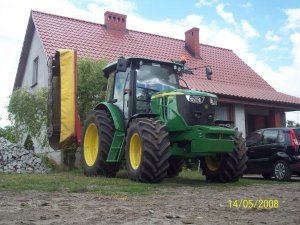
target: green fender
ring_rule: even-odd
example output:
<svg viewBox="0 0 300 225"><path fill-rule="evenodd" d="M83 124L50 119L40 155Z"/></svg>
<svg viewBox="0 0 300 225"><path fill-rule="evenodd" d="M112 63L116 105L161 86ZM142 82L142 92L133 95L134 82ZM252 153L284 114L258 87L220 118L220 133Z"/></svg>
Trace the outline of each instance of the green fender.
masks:
<svg viewBox="0 0 300 225"><path fill-rule="evenodd" d="M116 130L114 134L112 143L107 157L106 162L111 163L116 163L121 162L124 156L125 133L123 117L121 112L116 106L111 103L105 102L101 102L100 104L95 107L95 110L103 109L109 111L112 117L114 124Z"/></svg>
<svg viewBox="0 0 300 225"><path fill-rule="evenodd" d="M95 109L96 110L101 109L105 109L109 111L113 119L114 124L117 131L118 130L123 132L125 131L123 117L121 112L116 106L111 103L106 102L102 102L96 106Z"/></svg>

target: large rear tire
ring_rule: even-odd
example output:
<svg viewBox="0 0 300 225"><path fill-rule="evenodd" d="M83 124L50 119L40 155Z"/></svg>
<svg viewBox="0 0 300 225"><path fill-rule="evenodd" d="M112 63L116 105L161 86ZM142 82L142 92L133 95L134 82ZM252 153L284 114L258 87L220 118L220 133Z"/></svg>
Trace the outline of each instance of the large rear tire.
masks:
<svg viewBox="0 0 300 225"><path fill-rule="evenodd" d="M184 164L184 160L181 158L176 157L172 156L169 159L169 167L167 171L167 178L172 178L178 176L178 175L182 170L182 168Z"/></svg>
<svg viewBox="0 0 300 225"><path fill-rule="evenodd" d="M81 159L84 172L87 176L95 176L100 175L108 177L114 177L119 169L119 164L115 163L107 163L106 161L112 142L115 129L113 121L109 112L102 110L95 110L89 114L85 122L84 129L82 136L81 145Z"/></svg>
<svg viewBox="0 0 300 225"><path fill-rule="evenodd" d="M169 156L170 158L169 149L170 143L168 138L168 134L165 128L165 125L162 124L160 120L149 118L140 118L132 120L129 126L127 133L125 151L126 165L128 169L129 178L135 181L155 183L162 181L166 177L169 166Z"/></svg>
<svg viewBox="0 0 300 225"><path fill-rule="evenodd" d="M215 157L201 157L200 165L202 169L203 173L208 181L215 182L229 182L238 181L243 174L246 169L246 162L248 158L246 154L247 149L245 144L245 140L240 132L233 137L234 143L234 148L232 153L225 153L219 154Z"/></svg>

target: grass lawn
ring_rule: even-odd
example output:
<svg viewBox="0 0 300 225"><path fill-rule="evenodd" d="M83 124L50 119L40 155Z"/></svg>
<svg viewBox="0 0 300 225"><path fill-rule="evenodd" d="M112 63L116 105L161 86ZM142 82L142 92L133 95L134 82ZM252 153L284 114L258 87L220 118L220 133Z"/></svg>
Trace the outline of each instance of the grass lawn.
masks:
<svg viewBox="0 0 300 225"><path fill-rule="evenodd" d="M127 178L126 171L123 170L118 173L116 178L92 177L87 177L83 175L82 171L76 170L77 171L65 172L54 172L47 174L27 174L5 173L0 173L0 191L29 191L27 190L49 192L56 191L79 192L91 192L108 195L150 195L159 191L162 194L172 194L172 188L193 187L206 187L215 188L221 191L231 188L251 185L264 184L279 183L274 181L254 179L241 179L237 182L223 184L219 183L210 183L205 181L205 177L195 171L184 171L180 173L178 177L170 179L165 179L162 183L156 184L139 183L131 181Z"/></svg>

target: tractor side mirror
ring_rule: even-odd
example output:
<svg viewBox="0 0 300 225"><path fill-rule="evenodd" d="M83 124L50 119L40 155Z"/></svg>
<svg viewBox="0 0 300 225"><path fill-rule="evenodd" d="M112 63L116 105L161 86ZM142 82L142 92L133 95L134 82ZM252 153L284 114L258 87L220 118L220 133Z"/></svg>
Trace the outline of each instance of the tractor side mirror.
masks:
<svg viewBox="0 0 300 225"><path fill-rule="evenodd" d="M213 74L212 70L210 66L206 66L205 69L206 75L208 80L211 80L212 78L212 74Z"/></svg>
<svg viewBox="0 0 300 225"><path fill-rule="evenodd" d="M116 70L119 72L126 72L127 68L127 60L123 57L121 57L118 59L117 66Z"/></svg>

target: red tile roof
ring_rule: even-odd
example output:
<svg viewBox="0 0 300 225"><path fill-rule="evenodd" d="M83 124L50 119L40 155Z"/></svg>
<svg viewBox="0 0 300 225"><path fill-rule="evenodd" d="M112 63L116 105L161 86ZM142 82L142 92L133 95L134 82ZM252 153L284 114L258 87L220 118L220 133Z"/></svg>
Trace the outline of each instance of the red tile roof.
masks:
<svg viewBox="0 0 300 225"><path fill-rule="evenodd" d="M284 103L300 109L300 98L287 95L276 91L253 70L245 63L231 50L200 44L200 55L203 60L192 57L186 49L184 40L177 39L130 30L122 32L108 30L104 25L40 12L32 11L31 17L47 55L52 55L58 48L66 48L77 49L78 57L99 58L104 58L110 62L115 60L121 56L136 56L168 61L171 59L178 59L183 55L187 57L187 65L192 68L202 66L206 64L210 65L213 70L213 80L207 80L203 69L196 70L192 76L184 76L190 88L230 97L240 97L245 99L275 103Z"/></svg>

